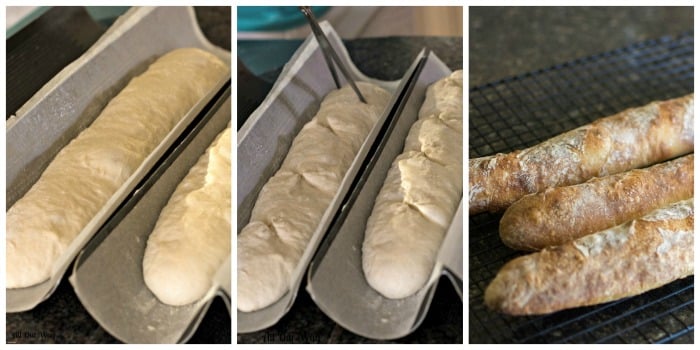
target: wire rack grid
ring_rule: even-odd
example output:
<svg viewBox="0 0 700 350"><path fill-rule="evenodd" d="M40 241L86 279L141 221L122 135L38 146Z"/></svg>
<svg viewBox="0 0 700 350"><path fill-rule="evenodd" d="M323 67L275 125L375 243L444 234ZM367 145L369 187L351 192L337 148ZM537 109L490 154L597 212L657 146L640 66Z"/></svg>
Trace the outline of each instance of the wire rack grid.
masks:
<svg viewBox="0 0 700 350"><path fill-rule="evenodd" d="M566 131L627 108L644 105L652 101L677 97L693 92L693 32L682 35L651 40L472 88L469 92L469 153L472 158L529 147ZM637 296L600 305L573 309L542 316L514 317L500 314L487 309L483 301L484 290L505 263L522 254L502 245L498 235L498 223L502 214L483 213L469 217L469 343L693 343L694 277L689 277Z"/></svg>

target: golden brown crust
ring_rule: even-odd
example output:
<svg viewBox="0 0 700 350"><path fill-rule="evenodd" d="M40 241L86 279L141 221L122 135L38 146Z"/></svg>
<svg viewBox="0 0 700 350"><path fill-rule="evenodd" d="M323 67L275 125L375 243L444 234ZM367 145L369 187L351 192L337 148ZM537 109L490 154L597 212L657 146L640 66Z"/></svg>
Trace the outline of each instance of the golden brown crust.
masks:
<svg viewBox="0 0 700 350"><path fill-rule="evenodd" d="M514 259L502 268L485 292L485 303L490 308L507 314L518 315L544 314L564 309L601 303L639 294L662 285L693 274L693 246L694 242L693 221L693 199L688 199L654 211L643 217L560 246L546 248L542 251Z"/></svg>
<svg viewBox="0 0 700 350"><path fill-rule="evenodd" d="M693 148L693 93L676 99L651 103L645 106L626 110L562 134L530 148L509 153L471 159L469 164L470 198L470 215L487 211L494 212L501 211L526 194L539 192L547 188L577 184L597 176L604 176L646 166L692 152Z"/></svg>
<svg viewBox="0 0 700 350"><path fill-rule="evenodd" d="M514 249L525 250L539 250L546 247L562 244L592 233L615 226L641 216L653 210L681 200L693 197L694 155L692 154L644 169L633 170L613 175L592 179L582 184L547 189L541 192L524 196L511 205L505 212L500 222L499 232L503 243Z"/></svg>

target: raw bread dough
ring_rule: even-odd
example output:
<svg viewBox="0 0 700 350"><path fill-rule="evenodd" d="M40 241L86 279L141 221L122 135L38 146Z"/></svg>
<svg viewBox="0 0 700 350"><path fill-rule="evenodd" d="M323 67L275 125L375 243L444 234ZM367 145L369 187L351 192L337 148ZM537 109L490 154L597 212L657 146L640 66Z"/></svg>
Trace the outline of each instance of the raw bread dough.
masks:
<svg viewBox="0 0 700 350"><path fill-rule="evenodd" d="M363 269L369 285L387 298L400 299L414 294L426 284L434 267L436 256L462 195L462 71L457 71L428 87L426 98L419 112L419 118L412 126L405 141L403 153L397 156L388 172L387 177L375 201L372 213L368 219L363 246Z"/></svg>
<svg viewBox="0 0 700 350"><path fill-rule="evenodd" d="M199 49L188 48L171 51L157 60L141 75L133 79L104 109L94 122L59 152L30 190L7 211L6 260L7 267L6 288L29 287L49 279L54 264L80 232L185 114L229 72L228 66L214 55Z"/></svg>
<svg viewBox="0 0 700 350"><path fill-rule="evenodd" d="M152 233L149 237L143 260L143 273L145 282L149 289L164 303L177 306L191 303L201 299L211 287L214 275L226 257L230 255L231 231L230 215L231 205L231 141L231 132L230 127L221 132L177 187L166 205L162 210Z"/></svg>
<svg viewBox="0 0 700 350"><path fill-rule="evenodd" d="M463 75L462 70L457 70L447 77L436 82L427 89L425 100L419 111L418 117L422 119L436 114L445 113L453 114L459 116L460 121L462 118L462 113L463 109L462 105Z"/></svg>
<svg viewBox="0 0 700 350"><path fill-rule="evenodd" d="M369 104L362 104L349 86L333 91L325 97L316 116L306 124L295 138L285 159L277 173L269 179L260 192L252 211L250 221L238 235L237 256L238 267L237 280L237 306L240 311L249 312L264 308L279 300L289 288L293 272L302 256L310 239L314 233L364 140L386 106L390 96L388 92L371 84L360 82L358 85Z"/></svg>

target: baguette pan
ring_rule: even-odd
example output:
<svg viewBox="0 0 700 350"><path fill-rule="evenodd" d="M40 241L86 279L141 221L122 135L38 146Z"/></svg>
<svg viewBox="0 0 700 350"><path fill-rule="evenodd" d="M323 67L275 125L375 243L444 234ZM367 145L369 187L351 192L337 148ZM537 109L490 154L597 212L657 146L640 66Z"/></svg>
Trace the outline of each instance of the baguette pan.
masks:
<svg viewBox="0 0 700 350"><path fill-rule="evenodd" d="M74 139L61 149L31 188L6 212L6 288L25 288L50 279L55 262L65 253L69 246L108 201L139 167L180 120L229 73L228 65L212 54L198 48L179 48L165 54L152 63L146 71L134 78L106 105L97 118Z"/></svg>
<svg viewBox="0 0 700 350"><path fill-rule="evenodd" d="M509 153L471 159L469 166L470 196L470 215L487 211L494 212L505 210L508 206L526 194L539 192L547 188L577 184L595 177L604 176L646 166L693 152L693 93L676 99L654 102L642 107L628 109L612 116L604 118L562 134L530 148Z"/></svg>
<svg viewBox="0 0 700 350"><path fill-rule="evenodd" d="M636 295L693 274L694 217L693 212L693 199L688 199L654 211L639 219L590 235L560 246L549 247L539 252L517 258L506 264L487 288L485 294L485 303L489 308L508 314L519 315L545 314L564 309L601 303Z"/></svg>
<svg viewBox="0 0 700 350"><path fill-rule="evenodd" d="M406 137L403 152L394 159L379 193L374 201L371 214L367 220L362 248L362 268L368 284L375 290L387 298L400 299L408 297L416 293L427 284L435 266L437 254L462 196L462 116L463 71L458 70L432 84L427 88L425 100L421 107L418 120L414 122Z"/></svg>
<svg viewBox="0 0 700 350"><path fill-rule="evenodd" d="M250 220L237 236L237 309L242 312L256 311L274 304L290 289L296 270L309 243L319 227L359 149L389 101L391 95L379 86L364 82L356 82L367 102L361 103L349 86L329 92L323 99L317 113L296 135L282 164L275 174L269 178L260 191L252 211Z"/></svg>
<svg viewBox="0 0 700 350"><path fill-rule="evenodd" d="M593 179L581 184L547 189L536 194L527 195L517 201L506 210L500 222L500 235L502 242L513 249L526 250L539 250L548 246L559 245L598 231L638 218L651 211L675 202L693 197L694 154L683 157L644 169L637 169L613 175Z"/></svg>

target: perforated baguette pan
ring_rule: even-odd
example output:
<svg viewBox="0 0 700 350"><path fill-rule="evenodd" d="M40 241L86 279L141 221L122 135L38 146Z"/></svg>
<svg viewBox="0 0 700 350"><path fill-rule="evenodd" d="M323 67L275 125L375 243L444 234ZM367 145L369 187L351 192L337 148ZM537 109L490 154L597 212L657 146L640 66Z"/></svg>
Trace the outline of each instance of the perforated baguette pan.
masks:
<svg viewBox="0 0 700 350"><path fill-rule="evenodd" d="M212 52L230 65L230 53L209 43L199 29L193 9L186 7L144 7L131 9L117 20L107 32L83 55L65 68L43 87L7 121L6 140L6 204L8 208L31 187L58 151L94 120L107 102L121 90L131 78L141 73L158 57L174 49L184 47L196 47ZM109 200L73 241L66 251L53 266L50 279L37 285L26 288L6 289L6 306L8 312L18 312L31 309L50 296L78 252L115 210L203 107L231 76L222 79L216 88L198 104L192 108L127 181Z"/></svg>
<svg viewBox="0 0 700 350"><path fill-rule="evenodd" d="M237 201L238 233L249 222L250 214L255 201L261 188L280 166L289 149L291 142L303 125L309 121L316 113L324 96L336 88L318 45L311 35L304 42L286 65L267 97L248 119L238 132L237 159ZM323 216L290 280L290 290L279 300L266 308L252 312L237 312L237 329L240 334L260 330L274 325L292 306L308 265L349 188L382 124L399 98L398 93L407 82L410 75L410 68L401 81L380 81L366 76L359 71L351 60L340 38L329 23L323 21L320 26L355 80L375 83L394 94L378 122L369 135L345 176L338 191Z"/></svg>
<svg viewBox="0 0 700 350"><path fill-rule="evenodd" d="M83 306L102 327L115 337L127 343L171 343L186 342L196 329L214 297L221 295L226 304L230 305L230 257L221 265L222 273L213 281L206 295L195 303L183 306L171 306L160 302L145 284L142 272L143 258L148 238L154 228L161 211L180 182L221 131L230 123L231 117L230 89L226 88L226 93L219 97L207 115L196 119L196 125L178 140L176 148L159 163L138 188L138 193L129 199L102 228L78 256L69 280ZM226 264L229 272L226 277ZM223 328L231 324L222 324Z"/></svg>
<svg viewBox="0 0 700 350"><path fill-rule="evenodd" d="M428 86L452 72L435 54L430 53L413 86L392 132L386 135L386 145L376 153L376 162L370 169L365 182L354 189L354 195L330 230L329 236L312 262L308 274L307 290L318 307L328 316L344 328L356 334L373 339L396 339L409 334L421 324L430 306L440 275L444 273L452 280L461 298L462 292L462 203L458 208L441 246L431 276L425 286L413 295L402 299L389 299L376 292L366 281L362 268L362 246L367 220L373 208L375 199L381 188L393 161L403 150L404 141L412 125L418 118L418 112L425 98L425 92Z"/></svg>

